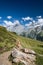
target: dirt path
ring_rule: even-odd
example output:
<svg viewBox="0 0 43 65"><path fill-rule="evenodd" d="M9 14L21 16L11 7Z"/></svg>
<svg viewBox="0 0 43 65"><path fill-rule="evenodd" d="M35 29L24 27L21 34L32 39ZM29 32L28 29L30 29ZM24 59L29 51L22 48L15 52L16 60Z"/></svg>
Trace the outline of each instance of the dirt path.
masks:
<svg viewBox="0 0 43 65"><path fill-rule="evenodd" d="M9 52L4 52L4 53L0 55L0 65L12 65L12 63L10 62L8 58L11 52L12 51L7 51Z"/></svg>

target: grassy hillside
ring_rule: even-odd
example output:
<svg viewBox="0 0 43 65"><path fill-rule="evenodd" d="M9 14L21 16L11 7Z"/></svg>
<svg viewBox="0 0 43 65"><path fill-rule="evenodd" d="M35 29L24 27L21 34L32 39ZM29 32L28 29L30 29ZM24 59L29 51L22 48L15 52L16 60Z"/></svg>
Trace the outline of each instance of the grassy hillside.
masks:
<svg viewBox="0 0 43 65"><path fill-rule="evenodd" d="M16 40L20 40L22 46L28 48L30 48L36 51L37 54L43 55L43 42L38 41L33 39L26 38L21 36L19 36L16 34L12 32L8 32L6 29L6 28L0 26L0 53L11 49L11 48L15 46ZM37 61L36 62L37 64L38 65L43 65L43 56L41 56L37 55L37 59L36 57Z"/></svg>
<svg viewBox="0 0 43 65"><path fill-rule="evenodd" d="M7 31L6 28L0 26L0 52L2 52L8 50L14 46L16 41L15 38L14 36L14 39L10 32ZM13 34L13 33L12 32L12 34Z"/></svg>

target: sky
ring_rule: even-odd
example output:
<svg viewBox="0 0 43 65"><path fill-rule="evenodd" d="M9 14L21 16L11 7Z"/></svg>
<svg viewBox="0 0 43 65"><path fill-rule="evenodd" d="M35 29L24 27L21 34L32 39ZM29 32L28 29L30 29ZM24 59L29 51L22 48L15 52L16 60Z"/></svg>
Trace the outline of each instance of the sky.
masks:
<svg viewBox="0 0 43 65"><path fill-rule="evenodd" d="M4 17L9 15L15 17L15 18L19 18L29 16L31 17L40 16L40 15L43 16L43 0L0 0L0 16L3 16Z"/></svg>
<svg viewBox="0 0 43 65"><path fill-rule="evenodd" d="M35 27L41 25L42 27L43 23L43 0L0 0L0 24L1 26L5 26L6 27L10 25L14 25L18 24L22 26L21 27L22 29L25 25L25 28L27 26L28 27L32 27L32 23L34 23ZM19 26L19 28L20 28L20 27Z"/></svg>

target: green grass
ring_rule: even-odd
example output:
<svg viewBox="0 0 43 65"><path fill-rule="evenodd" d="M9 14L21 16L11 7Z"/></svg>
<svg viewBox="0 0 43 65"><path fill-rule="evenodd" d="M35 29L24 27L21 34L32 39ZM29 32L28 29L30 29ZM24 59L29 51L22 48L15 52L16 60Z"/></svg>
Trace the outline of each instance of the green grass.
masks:
<svg viewBox="0 0 43 65"><path fill-rule="evenodd" d="M36 64L39 65L43 65L43 57L37 55L36 58Z"/></svg>
<svg viewBox="0 0 43 65"><path fill-rule="evenodd" d="M4 52L5 51L10 50L13 46L14 48L16 40L15 37L14 38L11 34L15 35L12 33L8 32L6 29L6 28L0 26L0 53Z"/></svg>
<svg viewBox="0 0 43 65"><path fill-rule="evenodd" d="M0 26L0 53L5 51L9 50L15 46L16 40L20 40L21 44L25 49L25 47L28 48L32 49L38 54L42 54L43 56L43 42L38 41L33 39L27 38L20 36L17 35L17 34L10 32L7 31L6 28ZM39 65L43 65L43 57L41 57L37 55L36 56L36 64Z"/></svg>
<svg viewBox="0 0 43 65"><path fill-rule="evenodd" d="M39 56L38 55L38 54L42 54L43 56L43 42L42 42L32 39L22 37L18 36L20 37L19 40L20 40L23 47L30 48L32 49L37 53L36 58L36 65L43 65L43 57Z"/></svg>

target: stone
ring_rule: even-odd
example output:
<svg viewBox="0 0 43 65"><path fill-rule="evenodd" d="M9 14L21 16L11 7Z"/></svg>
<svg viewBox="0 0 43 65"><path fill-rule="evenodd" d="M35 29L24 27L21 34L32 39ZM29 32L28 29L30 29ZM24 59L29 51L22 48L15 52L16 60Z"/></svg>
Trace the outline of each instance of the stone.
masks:
<svg viewBox="0 0 43 65"><path fill-rule="evenodd" d="M36 56L34 55L35 53L33 50L24 48L24 52L20 50L16 49L18 48L13 48L12 53L11 52L13 59L14 57L13 61L14 63L18 63L21 62L25 64L23 65L35 65ZM27 53L28 51L28 55Z"/></svg>
<svg viewBox="0 0 43 65"><path fill-rule="evenodd" d="M24 53L31 54L35 55L36 54L33 50L25 48L24 51Z"/></svg>

